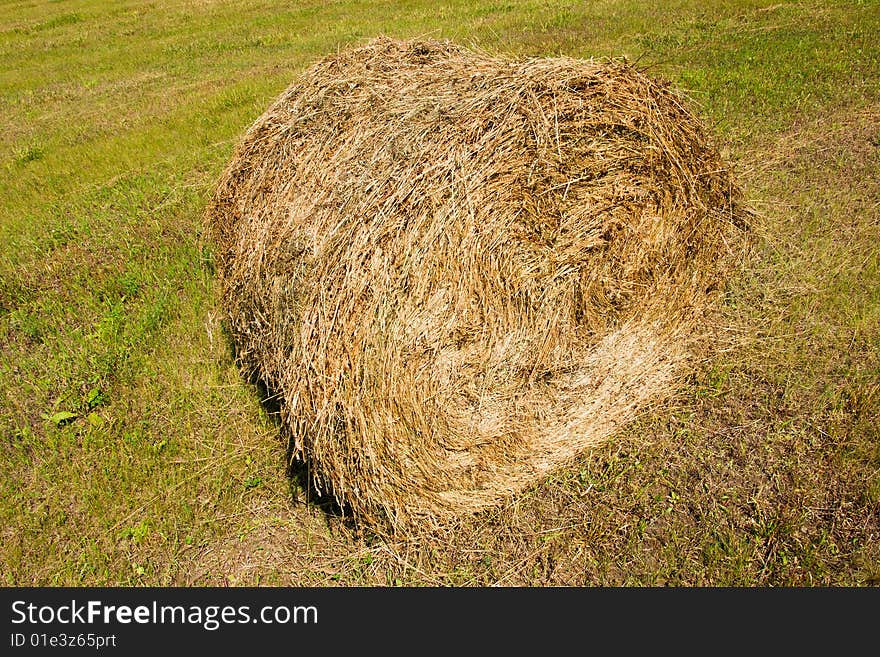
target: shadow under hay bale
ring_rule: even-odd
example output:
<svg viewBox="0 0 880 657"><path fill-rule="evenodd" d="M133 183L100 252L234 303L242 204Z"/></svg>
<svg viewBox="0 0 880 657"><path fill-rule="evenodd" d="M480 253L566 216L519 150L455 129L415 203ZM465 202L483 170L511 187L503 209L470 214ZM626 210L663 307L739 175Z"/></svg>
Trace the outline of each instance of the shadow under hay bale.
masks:
<svg viewBox="0 0 880 657"><path fill-rule="evenodd" d="M293 455L309 460L316 485L374 529L406 531L491 505L612 434L646 404L666 397L687 366L689 351L702 334L743 225L738 190L701 125L674 89L623 62L598 63L567 58L509 60L434 41L400 42L382 38L318 62L300 77L246 133L216 190L206 218L215 244L222 301L243 367L281 395L281 419L292 437Z"/></svg>

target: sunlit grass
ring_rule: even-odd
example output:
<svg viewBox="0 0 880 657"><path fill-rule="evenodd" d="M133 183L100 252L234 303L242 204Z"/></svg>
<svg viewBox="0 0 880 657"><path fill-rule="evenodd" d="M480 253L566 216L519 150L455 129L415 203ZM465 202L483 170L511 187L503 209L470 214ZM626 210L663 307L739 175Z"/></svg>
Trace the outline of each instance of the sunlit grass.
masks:
<svg viewBox="0 0 880 657"><path fill-rule="evenodd" d="M3 437L0 578L6 584L150 584L216 582L235 570L239 582L352 583L632 582L655 583L865 582L880 576L876 570L880 454L877 437L880 300L878 237L880 6L875 2L691 1L669 3L617 2L305 2L283 9L262 1L203 3L161 0L152 3L83 1L7 3L0 6L0 428ZM311 506L292 505L298 484L286 476L285 451L275 423L235 368L231 348L215 313L209 248L202 241L201 210L239 135L310 61L381 33L402 37L431 36L522 55L629 56L687 89L742 174L761 217L756 258L732 287L730 313L751 331L752 342L718 357L693 383L691 407L684 414L646 419L641 441L625 437L515 501L505 510L465 522L455 543L375 547ZM799 515L795 504L811 500L808 486L844 510ZM744 447L740 458L716 442L725 430ZM538 525L533 535L517 538L512 530L527 516ZM758 443L769 450L762 460L753 452Z"/></svg>

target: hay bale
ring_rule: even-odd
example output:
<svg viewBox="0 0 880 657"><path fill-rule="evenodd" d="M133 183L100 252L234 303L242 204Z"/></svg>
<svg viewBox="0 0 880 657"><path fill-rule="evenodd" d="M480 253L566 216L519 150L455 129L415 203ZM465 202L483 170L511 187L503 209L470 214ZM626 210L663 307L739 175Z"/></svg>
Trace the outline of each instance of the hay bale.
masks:
<svg viewBox="0 0 880 657"><path fill-rule="evenodd" d="M667 396L687 359L689 341L699 335L741 223L737 189L702 127L674 89L621 61L598 63L567 58L509 60L434 41L399 42L383 38L312 65L249 129L219 183L207 217L216 250L222 301L243 367L278 394L295 454L309 461L316 485L377 530L402 530L491 505L609 436L647 403Z"/></svg>

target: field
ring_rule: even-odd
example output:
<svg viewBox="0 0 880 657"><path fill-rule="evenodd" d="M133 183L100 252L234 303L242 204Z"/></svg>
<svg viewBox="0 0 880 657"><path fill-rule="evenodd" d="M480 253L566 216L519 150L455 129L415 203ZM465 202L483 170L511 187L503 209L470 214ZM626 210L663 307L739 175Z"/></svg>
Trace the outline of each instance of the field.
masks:
<svg viewBox="0 0 880 657"><path fill-rule="evenodd" d="M4 0L0 5L0 484L0 583L8 585L878 585L880 572L880 1L677 0L658 8L633 0L574 2L339 2L193 1ZM210 247L204 240L201 214L238 137L306 65L325 54L379 35L443 38L515 55L626 56L686 89L736 171L755 213L755 245L727 290L718 342L674 403L651 409L614 439L500 506L418 539L384 542L362 531L302 485L301 473L289 471L274 411L239 374L218 313Z"/></svg>

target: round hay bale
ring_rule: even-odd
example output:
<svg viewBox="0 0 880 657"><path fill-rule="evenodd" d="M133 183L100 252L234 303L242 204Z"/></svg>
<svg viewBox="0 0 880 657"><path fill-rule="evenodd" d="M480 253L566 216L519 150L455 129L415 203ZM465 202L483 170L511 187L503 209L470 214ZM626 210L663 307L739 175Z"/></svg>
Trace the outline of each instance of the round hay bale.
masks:
<svg viewBox="0 0 880 657"><path fill-rule="evenodd" d="M206 217L215 245L222 302L242 366L282 399L281 416L296 456L308 460L316 486L377 531L409 529L493 504L610 435L647 403L666 397L687 360L689 344L701 331L741 225L738 191L702 127L675 90L624 62L545 58L516 61L434 41L401 42L383 38L327 58L308 69L248 130L217 187Z"/></svg>

